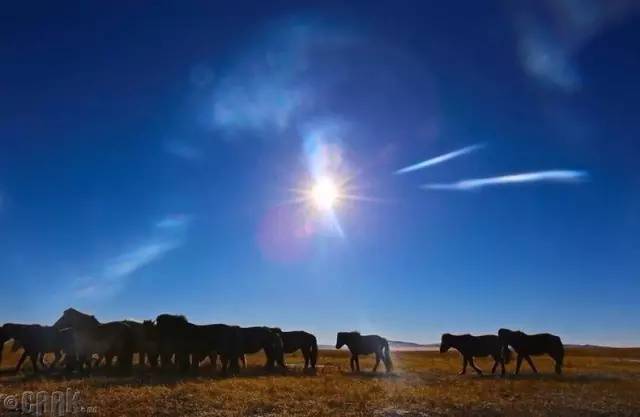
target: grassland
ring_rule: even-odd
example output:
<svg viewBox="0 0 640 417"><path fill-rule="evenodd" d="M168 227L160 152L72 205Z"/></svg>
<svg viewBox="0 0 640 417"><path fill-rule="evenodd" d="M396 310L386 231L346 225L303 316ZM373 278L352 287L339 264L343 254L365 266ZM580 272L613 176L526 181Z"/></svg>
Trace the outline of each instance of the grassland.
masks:
<svg viewBox="0 0 640 417"><path fill-rule="evenodd" d="M285 375L266 375L258 368L263 356L257 355L249 358L249 367L238 378L219 378L206 365L198 376L182 377L146 371L127 378L118 378L106 375L66 379L59 375L32 376L28 367L22 375L13 375L5 370L0 378L0 394L19 394L26 390L80 390L82 403L95 409L96 415L113 416L378 416L382 417L403 416L554 416L640 416L640 349L570 349L566 358L565 374L561 376L552 375L552 362L545 358L536 358L541 374L533 376L525 364L524 375L503 378L490 376L456 375L460 368L460 358L455 352L442 355L437 352L394 352L395 371L391 375L366 373L355 375L348 371L348 357L345 351L321 351L317 375L304 375L300 368L301 357L293 354L287 358L292 369ZM490 370L491 362L481 359L478 363L482 369ZM14 362L14 354L2 362L5 368ZM360 362L370 370L371 358ZM513 371L513 362L508 369Z"/></svg>

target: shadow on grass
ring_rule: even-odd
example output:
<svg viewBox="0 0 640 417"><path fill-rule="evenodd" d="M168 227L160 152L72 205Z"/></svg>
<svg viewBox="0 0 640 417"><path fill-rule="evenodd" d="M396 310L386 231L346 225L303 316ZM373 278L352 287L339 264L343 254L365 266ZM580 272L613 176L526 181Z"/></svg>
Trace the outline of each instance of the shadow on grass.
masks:
<svg viewBox="0 0 640 417"><path fill-rule="evenodd" d="M395 372L390 372L388 373L384 372L362 371L358 372L346 371L340 371L340 375L347 377L361 379L393 379L400 378L399 374Z"/></svg>
<svg viewBox="0 0 640 417"><path fill-rule="evenodd" d="M279 369L267 370L262 367L251 366L241 369L238 375L222 375L219 369L217 370L210 366L204 366L195 371L181 372L172 368L167 370L146 368L136 368L131 372L124 373L117 369L107 369L101 368L80 372L67 372L61 369L47 370L42 370L37 373L27 370L16 373L10 370L1 372L0 383L9 385L16 384L22 384L26 382L53 381L85 381L89 384L95 386L148 385L173 385L184 382L206 380L223 380L231 378L244 379L279 376L302 378L316 376L316 371L299 369L292 367L285 370Z"/></svg>

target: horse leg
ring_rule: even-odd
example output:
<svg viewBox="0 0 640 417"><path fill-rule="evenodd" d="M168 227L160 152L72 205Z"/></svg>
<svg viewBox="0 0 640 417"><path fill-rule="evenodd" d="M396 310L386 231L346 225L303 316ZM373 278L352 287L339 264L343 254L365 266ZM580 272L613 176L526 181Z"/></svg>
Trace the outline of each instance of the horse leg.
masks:
<svg viewBox="0 0 640 417"><path fill-rule="evenodd" d="M552 356L555 362L555 370L556 374L560 375L562 373L562 369L564 353L560 352Z"/></svg>
<svg viewBox="0 0 640 417"><path fill-rule="evenodd" d="M164 353L161 353L161 366L163 369L167 369L169 366L171 362L171 354L166 352L162 352Z"/></svg>
<svg viewBox="0 0 640 417"><path fill-rule="evenodd" d="M109 354L105 354L105 362L106 360L105 368L109 370L113 362L113 357L114 357L113 353L107 353Z"/></svg>
<svg viewBox="0 0 640 417"><path fill-rule="evenodd" d="M352 372L354 372L355 357L353 354L350 359L350 367Z"/></svg>
<svg viewBox="0 0 640 417"><path fill-rule="evenodd" d="M555 366L555 371L558 375L562 374L562 358L554 358L556 363Z"/></svg>
<svg viewBox="0 0 640 417"><path fill-rule="evenodd" d="M156 369L158 367L159 361L159 353L156 352L158 351L147 352L147 357L149 364L152 369Z"/></svg>
<svg viewBox="0 0 640 417"><path fill-rule="evenodd" d="M360 372L359 360L359 356L357 354L355 357L355 360L357 372Z"/></svg>
<svg viewBox="0 0 640 417"><path fill-rule="evenodd" d="M246 357L245 354L241 354L243 355L240 355L240 360L242 364L242 367L243 369L247 367L246 361Z"/></svg>
<svg viewBox="0 0 640 417"><path fill-rule="evenodd" d="M54 354L54 358L53 362L49 365L49 369L53 369L58 363L60 360L62 356L61 352L59 351L55 351Z"/></svg>
<svg viewBox="0 0 640 417"><path fill-rule="evenodd" d="M497 356L493 356L494 362L494 364L491 371L491 374L494 375L497 368L499 362L499 358Z"/></svg>
<svg viewBox="0 0 640 417"><path fill-rule="evenodd" d="M463 375L466 374L467 364L468 366L468 361L467 357L463 357L463 366L461 372L460 371L459 375Z"/></svg>
<svg viewBox="0 0 640 417"><path fill-rule="evenodd" d="M47 369L46 364L44 362L44 358L45 354L43 353L38 353L38 360L42 368L43 369Z"/></svg>
<svg viewBox="0 0 640 417"><path fill-rule="evenodd" d="M310 353L308 349L304 348L302 349L301 349L304 359L304 370L307 370L309 366L310 362Z"/></svg>
<svg viewBox="0 0 640 417"><path fill-rule="evenodd" d="M15 372L18 373L22 365L26 359L28 355L29 354L25 351L24 351L18 362L18 363L15 369Z"/></svg>
<svg viewBox="0 0 640 417"><path fill-rule="evenodd" d="M32 364L33 370L34 373L38 373L38 371L39 371L37 366L38 358L38 354L36 353L35 353L28 354Z"/></svg>
<svg viewBox="0 0 640 417"><path fill-rule="evenodd" d="M381 360L381 354L378 352L375 353L376 359L376 361L374 366L372 372L376 372L378 367Z"/></svg>
<svg viewBox="0 0 640 417"><path fill-rule="evenodd" d="M534 373L538 373L538 372L534 364L528 354L525 358L527 362L533 371Z"/></svg>
<svg viewBox="0 0 640 417"><path fill-rule="evenodd" d="M220 356L221 368L221 374L222 376L226 376L227 374L227 370L229 363L229 359L226 355L222 355ZM215 363L214 365L214 370L215 368Z"/></svg>
<svg viewBox="0 0 640 417"><path fill-rule="evenodd" d="M515 375L518 375L520 371L521 366L523 358L524 357L520 354L517 355L517 359Z"/></svg>
<svg viewBox="0 0 640 417"><path fill-rule="evenodd" d="M482 371L476 366L474 362L473 357L470 357L469 360L469 362L472 368L476 371L478 375L482 375Z"/></svg>

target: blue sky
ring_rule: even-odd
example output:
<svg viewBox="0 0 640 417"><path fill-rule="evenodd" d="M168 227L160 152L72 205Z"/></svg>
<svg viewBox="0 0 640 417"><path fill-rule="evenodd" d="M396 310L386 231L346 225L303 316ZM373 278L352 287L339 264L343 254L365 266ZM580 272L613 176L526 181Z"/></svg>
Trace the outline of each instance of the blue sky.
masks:
<svg viewBox="0 0 640 417"><path fill-rule="evenodd" d="M636 6L622 2L617 8L594 0L493 3L389 2L363 3L235 2L225 5L201 2L123 4L118 7L86 3L11 5L0 21L0 281L0 321L51 323L69 305L95 313L100 319L151 318L162 312L182 312L195 322L264 324L312 331L329 344L337 331L354 329L417 342L435 342L442 332L494 333L500 326L559 333L567 342L640 345L640 184L637 112L640 60L633 52L640 28ZM315 180L326 175L343 185L338 203L330 210L318 210L306 197Z"/></svg>

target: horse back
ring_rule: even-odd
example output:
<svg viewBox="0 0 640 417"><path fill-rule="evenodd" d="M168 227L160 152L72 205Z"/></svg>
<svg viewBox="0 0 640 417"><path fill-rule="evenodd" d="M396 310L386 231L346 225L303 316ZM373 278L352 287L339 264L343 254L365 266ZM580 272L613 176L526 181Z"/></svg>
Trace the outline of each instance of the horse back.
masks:
<svg viewBox="0 0 640 417"><path fill-rule="evenodd" d="M487 335L475 336L468 334L463 335L449 335L449 343L460 352L463 356L470 357L480 357L499 354L500 350L500 345L498 336L492 335Z"/></svg>
<svg viewBox="0 0 640 417"><path fill-rule="evenodd" d="M517 338L512 345L517 352L532 355L552 354L552 356L560 354L564 352L564 348L561 341L560 337L547 333L540 333L542 334L524 335Z"/></svg>
<svg viewBox="0 0 640 417"><path fill-rule="evenodd" d="M365 335L360 337L358 345L358 353L363 354L369 354L374 353L380 350L380 349L384 344L386 340L380 336L376 335Z"/></svg>
<svg viewBox="0 0 640 417"><path fill-rule="evenodd" d="M315 343L315 336L307 332L303 331L290 331L286 332L282 332L280 333L283 343L283 350L287 353L291 353L298 349L303 349L309 347Z"/></svg>
<svg viewBox="0 0 640 417"><path fill-rule="evenodd" d="M498 336L494 335L483 335L474 337L473 344L473 348L476 356L481 356L498 355L500 352L500 344Z"/></svg>

